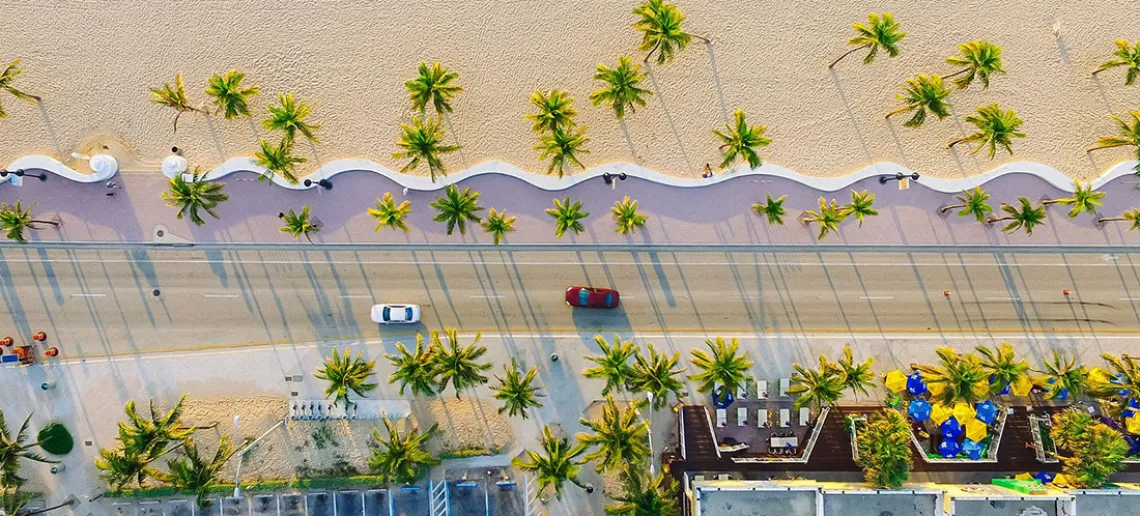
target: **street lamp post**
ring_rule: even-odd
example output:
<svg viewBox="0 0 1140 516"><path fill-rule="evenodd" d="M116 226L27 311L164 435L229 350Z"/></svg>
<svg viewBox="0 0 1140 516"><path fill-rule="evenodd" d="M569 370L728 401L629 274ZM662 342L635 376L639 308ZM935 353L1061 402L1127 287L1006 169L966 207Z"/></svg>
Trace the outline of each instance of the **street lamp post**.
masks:
<svg viewBox="0 0 1140 516"><path fill-rule="evenodd" d="M652 428L649 420L645 419L643 415L642 418L646 423L648 443L650 450L650 459L649 468L651 477L655 476L655 469L654 460L655 458L652 437ZM652 407L654 398L654 394L647 391L648 405L649 408L652 412Z"/></svg>
<svg viewBox="0 0 1140 516"><path fill-rule="evenodd" d="M45 174L41 174L29 173L22 169L18 169L14 171L6 170L0 170L0 178L4 178L11 174L21 178L26 176L29 177L34 177L42 181L46 181L47 178Z"/></svg>
<svg viewBox="0 0 1140 516"><path fill-rule="evenodd" d="M315 184L327 190L331 190L333 186L329 180L325 179L319 179ZM314 182L310 179L304 179L303 183L305 187L311 187L314 183Z"/></svg>
<svg viewBox="0 0 1140 516"><path fill-rule="evenodd" d="M895 180L901 181L906 178L917 181L920 176L916 171L908 175L901 173L903 172L898 172L894 175L883 175L879 177L879 184L886 184L888 181Z"/></svg>

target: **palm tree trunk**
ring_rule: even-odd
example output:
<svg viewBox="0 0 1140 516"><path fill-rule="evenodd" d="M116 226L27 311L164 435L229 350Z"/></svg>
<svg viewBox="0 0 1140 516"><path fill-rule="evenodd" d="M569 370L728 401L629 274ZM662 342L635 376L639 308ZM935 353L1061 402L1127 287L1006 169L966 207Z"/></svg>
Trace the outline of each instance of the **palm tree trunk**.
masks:
<svg viewBox="0 0 1140 516"><path fill-rule="evenodd" d="M687 34L690 36L699 39L707 45L712 43L710 38L705 37L697 34L689 33Z"/></svg>
<svg viewBox="0 0 1140 516"><path fill-rule="evenodd" d="M1096 220L1097 224L1103 224L1107 222L1123 221L1127 221L1128 219L1121 217L1101 217Z"/></svg>
<svg viewBox="0 0 1140 516"><path fill-rule="evenodd" d="M986 221L987 224L991 224L999 222L1010 221L1014 220L1015 218L1011 216L1006 216L1004 217L1000 217L988 219Z"/></svg>
<svg viewBox="0 0 1140 516"><path fill-rule="evenodd" d="M939 209L939 213L945 213L948 211L955 209L964 208L968 206L967 204L963 203L961 204L947 205L943 206Z"/></svg>
<svg viewBox="0 0 1140 516"><path fill-rule="evenodd" d="M950 149L959 144L967 141L970 138L966 137L968 138L962 138L954 141L949 144L948 143L947 149Z"/></svg>
<svg viewBox="0 0 1140 516"><path fill-rule="evenodd" d="M313 242L308 232L303 233L310 244L313 244Z"/></svg>
<svg viewBox="0 0 1140 516"><path fill-rule="evenodd" d="M33 226L33 224L46 224L51 226L54 228L59 228L60 223L56 221L40 220L34 219L29 221L28 226L29 229L37 230L43 228L38 228Z"/></svg>
<svg viewBox="0 0 1140 516"><path fill-rule="evenodd" d="M1061 199L1045 199L1041 201L1042 206L1046 206L1059 203L1061 202Z"/></svg>
<svg viewBox="0 0 1140 516"><path fill-rule="evenodd" d="M1090 148L1086 150L1086 153L1090 153L1093 151L1106 149L1118 147L1123 145L1099 145Z"/></svg>
<svg viewBox="0 0 1140 516"><path fill-rule="evenodd" d="M177 125L180 117L183 112L182 111L178 111L173 122L173 131L176 136L177 130Z"/></svg>
<svg viewBox="0 0 1140 516"><path fill-rule="evenodd" d="M64 507L71 506L75 502L74 498L70 497L68 499L58 505L35 511L29 512L23 512L19 513L19 516L33 516L46 513Z"/></svg>
<svg viewBox="0 0 1140 516"><path fill-rule="evenodd" d="M891 116L905 112L914 108L910 104L902 107L895 110L889 112L884 118L889 120Z"/></svg>
<svg viewBox="0 0 1140 516"><path fill-rule="evenodd" d="M966 73L969 72L969 68L965 68L956 72L941 77L943 80L958 76Z"/></svg>
<svg viewBox="0 0 1140 516"><path fill-rule="evenodd" d="M870 45L862 45L864 46L857 47L848 51L843 54L829 65L829 70L835 67L838 63L849 55L856 52L870 47Z"/></svg>
<svg viewBox="0 0 1140 516"><path fill-rule="evenodd" d="M653 54L654 52L658 50L660 46L660 42L658 42L653 48L652 47L643 60L643 63L648 63L648 61Z"/></svg>

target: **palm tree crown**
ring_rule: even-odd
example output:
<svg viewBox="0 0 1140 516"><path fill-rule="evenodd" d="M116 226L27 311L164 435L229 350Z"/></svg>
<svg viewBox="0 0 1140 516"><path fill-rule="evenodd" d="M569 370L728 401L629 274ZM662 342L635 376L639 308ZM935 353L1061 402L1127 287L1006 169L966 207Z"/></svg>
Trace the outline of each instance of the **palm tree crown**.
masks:
<svg viewBox="0 0 1140 516"><path fill-rule="evenodd" d="M942 78L936 75L919 74L916 76L908 79L902 88L903 92L896 97L903 102L904 106L890 112L885 117L889 119L893 115L911 111L911 117L904 123L904 127L918 128L925 122L928 112L934 115L941 120L950 115L950 104L946 100L951 92L950 88L944 86Z"/></svg>
<svg viewBox="0 0 1140 516"><path fill-rule="evenodd" d="M941 78L945 79L962 75L953 81L954 85L960 89L967 89L976 78L984 89L988 88L991 75L1006 73L1002 67L1001 47L985 40L978 40L957 45L960 55L948 57L945 62L952 65L961 67L963 69Z"/></svg>
<svg viewBox="0 0 1140 516"><path fill-rule="evenodd" d="M852 190L851 195L852 198L851 203L843 207L842 210L846 211L848 215L854 215L860 227L865 217L872 216L877 216L878 212L872 207L874 202L875 196L865 191L859 192Z"/></svg>
<svg viewBox="0 0 1140 516"><path fill-rule="evenodd" d="M846 209L841 209L838 205L837 201L833 199L829 205L825 197L820 197L819 200L820 207L819 211L813 210L805 210L805 217L801 220L806 224L815 223L819 224L820 232L817 238L821 240L828 234L832 232L837 232L839 226L846 218L849 213Z"/></svg>
<svg viewBox="0 0 1140 516"><path fill-rule="evenodd" d="M852 350L849 346L845 346L843 352L844 356L835 365L841 373L841 383L844 389L850 389L857 399L859 392L866 396L869 395L867 387L874 385L874 374L871 369L874 359L869 357L861 363L854 362Z"/></svg>
<svg viewBox="0 0 1140 516"><path fill-rule="evenodd" d="M709 348L709 352L697 349L691 350L691 364L700 370L697 374L688 376L692 380L698 382L698 392L711 393L720 386L726 392L735 392L745 381L745 374L753 365L746 352L738 355L739 349L739 341L734 337L728 345L722 337L716 337L715 341L711 339L706 339L705 344Z"/></svg>
<svg viewBox="0 0 1140 516"><path fill-rule="evenodd" d="M623 234L628 234L644 226L647 221L647 217L638 213L638 202L635 200L631 200L629 196L624 196L623 200L615 202L612 213L617 226L614 231Z"/></svg>
<svg viewBox="0 0 1140 516"><path fill-rule="evenodd" d="M564 483L568 481L580 486L578 475L582 461L577 458L586 451L586 446L581 443L571 446L568 439L555 437L549 425L544 425L541 436L541 444L544 455L528 449L524 450L524 457L516 457L512 459L512 465L522 471L535 473L540 493L549 487L553 487L557 497L561 499Z"/></svg>
<svg viewBox="0 0 1140 516"><path fill-rule="evenodd" d="M505 378L495 377L501 383L495 390L493 397L503 402L503 406L498 409L499 414L506 412L511 416L520 416L528 420L527 408L541 408L542 404L537 398L546 396L539 391L543 388L534 384L538 371L538 367L532 367L524 373L520 369L516 359L512 357L510 367L504 365Z"/></svg>
<svg viewBox="0 0 1140 516"><path fill-rule="evenodd" d="M728 168L738 157L742 157L751 169L758 168L762 163L761 158L756 151L757 147L766 147L773 141L763 136L767 127L763 125L755 126L750 126L746 123L744 111L738 109L733 112L734 122L726 125L724 131L714 129L714 133L721 141L720 149L723 159L719 166L722 169Z"/></svg>
<svg viewBox="0 0 1140 516"><path fill-rule="evenodd" d="M1069 356L1053 350L1050 360L1042 362L1042 370L1036 371L1045 375L1045 384L1048 388L1046 396L1051 399L1058 398L1064 390L1074 399L1081 398L1088 386L1088 368L1084 365L1078 365L1076 356Z"/></svg>
<svg viewBox="0 0 1140 516"><path fill-rule="evenodd" d="M995 345L993 349L983 346L976 346L976 350L981 357L981 369L987 376L991 386L990 390L991 394L999 394L1007 387L1016 383L1021 378L1027 375L1029 368L1028 362L1024 359L1018 360L1011 345L1004 342L999 346Z"/></svg>
<svg viewBox="0 0 1140 516"><path fill-rule="evenodd" d="M410 387L413 395L422 395L427 396L434 395L438 377L437 364L437 355L439 350L434 344L434 338L429 345L425 346L422 334L417 333L415 351L411 352L400 342L395 343L399 355L385 354L385 358L389 360L395 368L388 380L389 384L399 383L399 393L403 397L406 388Z"/></svg>
<svg viewBox="0 0 1140 516"><path fill-rule="evenodd" d="M975 154L983 148L988 148L988 157L992 160L995 156L997 147L1000 146L1012 155L1012 138L1024 138L1027 134L1018 130L1023 123L1013 110L1002 111L996 103L987 106L978 108L977 114L965 117L965 121L976 126L979 130L971 135L951 142L948 147L952 147L960 143L977 143L971 154Z"/></svg>
<svg viewBox="0 0 1140 516"><path fill-rule="evenodd" d="M1125 85L1129 86L1133 84L1140 73L1140 40L1136 41L1134 48L1129 45L1128 41L1122 39L1114 42L1117 48L1110 59L1098 67L1093 73L1093 75L1109 69L1120 67L1126 67Z"/></svg>
<svg viewBox="0 0 1140 516"><path fill-rule="evenodd" d="M271 146L265 139L259 140L260 149L255 155L254 160L256 164L266 169L270 175L279 174L291 183L299 183L295 171L295 165L307 162L307 159L292 154L292 140L285 136L277 147ZM261 176L261 179L269 176Z"/></svg>
<svg viewBox="0 0 1140 516"><path fill-rule="evenodd" d="M1134 151L1137 163L1134 167L1135 174L1140 176L1140 110L1129 112L1131 119L1131 123L1120 118L1114 115L1110 117L1118 124L1120 132L1120 136L1103 136L1099 138L1094 146L1088 149L1088 152L1102 149L1126 146L1135 147Z"/></svg>
<svg viewBox="0 0 1140 516"><path fill-rule="evenodd" d="M453 387L458 400L463 389L470 388L485 384L489 379L481 372L488 370L493 366L489 363L481 363L477 361L487 352L487 348L479 344L481 333L476 333L473 342L466 346L460 346L456 329L450 328L444 330L449 343L445 346L441 343L438 331L431 332L432 346L438 350L436 359L439 387L441 394L450 382Z"/></svg>
<svg viewBox="0 0 1140 516"><path fill-rule="evenodd" d="M304 100L296 101L293 93L282 94L278 93L278 105L268 107L271 116L263 121L263 125L266 129L283 131L288 140L293 141L297 132L299 132L314 144L320 141L313 135L321 126L308 123L304 120L311 115L312 107Z"/></svg>
<svg viewBox="0 0 1140 516"><path fill-rule="evenodd" d="M958 401L973 403L983 398L988 394L990 385L988 381L988 376L978 357L972 354L959 354L951 347L940 347L936 351L940 361L939 365L912 364L912 368L920 371L927 385L941 385L943 389L937 399L943 403L948 405Z"/></svg>
<svg viewBox="0 0 1140 516"><path fill-rule="evenodd" d="M17 487L25 483L25 479L19 476L20 460L24 459L42 463L53 463L58 462L46 458L31 450L39 446L39 442L28 442L28 436L31 414L26 418L17 433L13 436L8 428L4 414L0 410L0 486L7 487Z"/></svg>
<svg viewBox="0 0 1140 516"><path fill-rule="evenodd" d="M988 201L990 196L988 192L978 187L971 190L966 190L961 194L955 197L959 202L959 204L947 205L939 209L944 213L949 210L961 208L957 215L964 217L971 216L975 217L978 222L985 222L987 217L993 210Z"/></svg>
<svg viewBox="0 0 1140 516"><path fill-rule="evenodd" d="M568 129L574 124L573 120L577 113L573 106L573 100L565 90L553 89L546 93L538 89L531 95L530 100L531 104L538 108L539 112L525 115L525 119L533 121L532 131L539 133L545 131L555 132L559 129Z"/></svg>
<svg viewBox="0 0 1140 516"><path fill-rule="evenodd" d="M206 182L196 168L189 181L185 179L185 174L177 174L169 181L169 189L161 194L161 198L170 206L177 209L176 218L180 220L187 214L191 222L198 226L204 225L205 221L198 211L203 211L215 219L220 219L214 210L219 204L228 200L230 196L223 192L224 184Z"/></svg>
<svg viewBox="0 0 1140 516"><path fill-rule="evenodd" d="M186 112L197 112L204 113L204 111L191 105L185 90L183 80L180 72L179 72L173 85L170 83L166 83L161 87L148 89L151 93L151 103L168 107L177 111L173 124L174 132L177 133L177 123L181 115Z"/></svg>
<svg viewBox="0 0 1140 516"><path fill-rule="evenodd" d="M423 468L437 465L441 462L423 449L423 443L434 435L438 427L435 423L421 434L417 428L413 428L402 435L394 422L385 416L382 420L388 435L387 439L381 437L378 429L373 429L373 438L379 446L373 450L368 460L369 466L378 473L384 483L392 482L404 484L414 482Z"/></svg>
<svg viewBox="0 0 1140 516"><path fill-rule="evenodd" d="M607 516L681 516L681 511L675 494L679 487L675 479L664 472L659 473L656 477L650 478L643 469L630 465L626 465L619 476L622 487L622 493L611 497L616 504L605 506L604 511Z"/></svg>
<svg viewBox="0 0 1140 516"><path fill-rule="evenodd" d="M826 357L821 355L819 359L819 366L818 370L808 368L798 364L793 364L794 373L791 377L791 384L787 393L797 396L794 404L795 409L810 406L820 409L825 406L833 406L842 396L844 386L842 382L842 372L833 364L829 363Z"/></svg>
<svg viewBox="0 0 1140 516"><path fill-rule="evenodd" d="M19 99L34 102L40 100L40 97L26 93L12 85L12 82L26 70L20 67L21 59L16 59L9 64L0 75L0 90L5 91ZM4 119L8 116L1 103L0 106L0 119Z"/></svg>
<svg viewBox="0 0 1140 516"><path fill-rule="evenodd" d="M1074 182L1074 192L1072 197L1061 198L1043 201L1045 205L1056 203L1071 206L1069 217L1074 218L1082 212L1087 212L1096 216L1096 209L1102 205L1102 199L1106 196L1105 192L1094 191L1091 184L1082 185L1079 180Z"/></svg>
<svg viewBox="0 0 1140 516"><path fill-rule="evenodd" d="M188 439L183 446L182 451L185 457L167 461L169 472L163 479L179 490L191 491L195 493L196 506L200 508L207 507L212 503L207 499L211 490L217 483L221 471L233 452L232 446L227 436L223 435L212 457L202 457L199 453L198 449L193 440Z"/></svg>
<svg viewBox="0 0 1140 516"><path fill-rule="evenodd" d="M856 436L858 456L858 464L865 470L865 478L875 489L900 489L908 478L911 467L911 430L903 415L898 410L886 409L872 415L865 426Z"/></svg>
<svg viewBox="0 0 1140 516"><path fill-rule="evenodd" d="M209 85L205 91L208 96L212 97L216 108L216 113L224 113L224 118L228 120L238 117L250 117L249 105L250 100L260 92L260 88L256 86L242 86L245 74L233 68L224 74L214 74L209 80Z"/></svg>
<svg viewBox="0 0 1140 516"><path fill-rule="evenodd" d="M333 397L336 403L343 401L346 407L350 404L349 390L362 398L369 392L378 388L376 383L366 383L367 379L374 374L375 361L364 361L363 356L363 351L358 352L356 357L352 358L347 350L343 355L339 354L337 349L333 348L332 355L327 358L323 367L313 374L315 378L329 381L325 391L326 398Z"/></svg>
<svg viewBox="0 0 1140 516"><path fill-rule="evenodd" d="M440 118L425 119L413 118L411 125L401 124L402 135L397 145L405 150L393 154L393 159L409 159L408 163L400 171L407 172L416 169L421 162L425 162L428 166L431 180L435 181L437 172L446 175L446 169L439 156L460 150L458 145L446 145L442 143L445 132Z"/></svg>
<svg viewBox="0 0 1140 516"><path fill-rule="evenodd" d="M414 79L406 82L405 86L412 102L413 110L425 113L429 103L433 106L437 114L453 111L449 103L451 98L463 90L463 88L452 82L459 78L459 73L447 71L437 60L430 67L424 62L419 63L418 76Z"/></svg>
<svg viewBox="0 0 1140 516"><path fill-rule="evenodd" d="M680 352L675 352L671 355L656 350L652 343L647 343L648 354L644 355L640 353L635 354L628 387L631 392L645 392L651 396L651 405L654 410L660 410L668 404L670 395L678 398L684 387L683 383L679 377L685 372L678 365L680 358Z"/></svg>
<svg viewBox="0 0 1140 516"><path fill-rule="evenodd" d="M1019 197L1020 209L1019 207L1003 203L1000 208L1008 215L1001 217L989 219L989 223L1009 221L1006 226L1002 228L1002 232L1011 233L1023 229L1027 235L1031 235L1036 226L1043 225L1046 217L1046 211L1044 206L1040 206L1034 207L1027 197Z"/></svg>
<svg viewBox="0 0 1140 516"><path fill-rule="evenodd" d="M387 227L394 229L400 229L407 233L410 231L404 219L411 212L410 201L406 200L397 205L394 200L390 192L387 192L382 199L376 199L376 208L368 208L367 213L377 219L378 224L374 231L379 232L382 228Z"/></svg>
<svg viewBox="0 0 1140 516"><path fill-rule="evenodd" d="M582 201L578 200L572 202L568 195L563 201L557 198L552 200L556 208L549 208L545 210L548 215L555 219L555 234L558 238L562 238L566 231L571 231L575 234L579 234L586 229L580 221L589 216L589 212L582 211Z"/></svg>
<svg viewBox="0 0 1140 516"><path fill-rule="evenodd" d="M451 235L457 226L461 234L465 234L467 221L477 223L482 220L477 213L483 209L478 203L479 191L472 192L470 187L465 188L461 193L454 184L446 187L445 196L439 197L429 205L438 211L437 215L432 219L438 222L445 223L447 227L447 234Z"/></svg>
<svg viewBox="0 0 1140 516"><path fill-rule="evenodd" d="M586 356L585 359L597 365L586 369L582 373L586 378L595 379L603 379L607 382L602 391L602 395L608 395L611 391L628 389L635 373L629 360L637 355L638 351L631 340L622 340L619 335L614 335L612 346L600 335L596 335L594 340L599 347L602 354L597 356Z"/></svg>
<svg viewBox="0 0 1140 516"><path fill-rule="evenodd" d="M595 445L597 449L585 455L584 461L597 461L595 468L598 472L622 468L626 464L642 464L652 453L647 444L648 422L639 415L636 402L630 403L623 409L618 407L612 397L608 396L603 406L601 418L596 420L581 418L579 422L594 433L581 432L577 436L577 441L590 447Z"/></svg>
<svg viewBox="0 0 1140 516"><path fill-rule="evenodd" d="M901 30L901 23L896 21L891 13L884 13L880 15L872 13L868 15L868 21L866 25L859 22L853 23L852 28L858 33L848 41L848 45L855 47L842 55L828 66L832 69L837 63L850 54L863 49L870 49L862 61L865 65L873 62L880 49L886 52L889 57L896 57L899 52L897 45L907 34Z"/></svg>
<svg viewBox="0 0 1140 516"><path fill-rule="evenodd" d="M170 444L185 441L194 433L195 429L182 426L180 418L187 395L184 394L172 408L164 414L157 410L154 400L149 401L149 418L144 418L138 414L134 401L130 400L123 406L128 422L119 422L119 439L122 443L124 454L154 459L166 453Z"/></svg>
<svg viewBox="0 0 1140 516"><path fill-rule="evenodd" d="M31 207L27 208L23 207L21 202L17 201L14 205L0 204L0 231L6 232L6 238L22 243L26 241L24 235L24 229L36 230L41 229L40 224L46 224L51 226L58 227L59 221L39 220L33 218L31 214Z"/></svg>
<svg viewBox="0 0 1140 516"><path fill-rule="evenodd" d="M296 213L292 208L282 217L285 225L279 231L293 235L295 239L304 236L311 244L312 242L310 234L319 232L321 228L310 220L310 205L304 205L300 213Z"/></svg>
<svg viewBox="0 0 1140 516"><path fill-rule="evenodd" d="M514 224L516 217L507 216L507 211L497 212L494 208L490 208L487 218L481 223L484 230L492 235L494 245L499 245L506 233L515 231Z"/></svg>
<svg viewBox="0 0 1140 516"><path fill-rule="evenodd" d="M642 33L642 40L637 50L648 51L645 59L646 63L654 52L657 51L657 64L664 64L673 60L675 54L685 50L694 35L684 32L682 27L685 17L675 5L668 3L663 0L647 0L633 10L633 14L640 18L631 26ZM706 38L695 36L700 39L708 43Z"/></svg>
<svg viewBox="0 0 1140 516"><path fill-rule="evenodd" d="M617 119L622 121L627 109L631 114L635 112L637 106L645 107L646 103L644 97L653 94L640 86L646 74L640 71L642 65L633 65L629 56L619 57L618 66L613 70L599 63L594 79L605 83L603 87L591 93L589 97L594 106L598 106L604 103L611 106Z"/></svg>
<svg viewBox="0 0 1140 516"><path fill-rule="evenodd" d="M752 205L753 211L758 215L765 216L769 225L783 225L783 216L787 215L783 205L787 197L786 195L773 199L772 194L768 193L766 202L762 203L756 203Z"/></svg>
<svg viewBox="0 0 1140 516"><path fill-rule="evenodd" d="M583 146L590 140L585 136L586 126L572 126L568 128L561 127L554 129L552 133L541 135L539 144L533 149L540 152L540 159L549 159L547 174L557 173L559 178L563 177L568 169L573 165L585 168L578 158L579 155L590 154Z"/></svg>

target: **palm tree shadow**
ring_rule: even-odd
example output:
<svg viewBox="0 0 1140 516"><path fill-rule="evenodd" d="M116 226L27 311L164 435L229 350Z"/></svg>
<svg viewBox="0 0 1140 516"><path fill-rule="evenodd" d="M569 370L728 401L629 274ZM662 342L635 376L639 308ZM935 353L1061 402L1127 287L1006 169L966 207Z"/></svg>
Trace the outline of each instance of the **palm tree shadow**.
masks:
<svg viewBox="0 0 1140 516"><path fill-rule="evenodd" d="M1092 78L1096 86L1097 92L1100 98L1104 104L1106 109L1110 114L1114 112L1112 104L1107 96L1103 82L1098 78L1100 77L1094 75Z"/></svg>
<svg viewBox="0 0 1140 516"><path fill-rule="evenodd" d="M629 132L628 127L624 119L619 119L619 125L627 144L630 154L636 163L640 164L643 162L637 153Z"/></svg>
<svg viewBox="0 0 1140 516"><path fill-rule="evenodd" d="M209 116L206 116L207 128L211 138L213 140L214 146L220 160L224 161L226 158L226 152L224 146L221 141L214 123L213 117Z"/></svg>
<svg viewBox="0 0 1140 516"><path fill-rule="evenodd" d="M1064 36L1058 33L1055 38L1059 55L1061 59L1064 64L1069 65L1070 63L1070 58L1068 48L1064 40Z"/></svg>
<svg viewBox="0 0 1140 516"><path fill-rule="evenodd" d="M893 123L889 120L886 121L894 142L899 151L902 160L902 164L908 168L910 168L910 162L905 147L901 142L897 129Z"/></svg>
<svg viewBox="0 0 1140 516"><path fill-rule="evenodd" d="M313 168L315 169L318 168L324 164L321 156L317 149L316 145L311 140L307 140L309 147L311 152L314 157L315 164L318 166Z"/></svg>
<svg viewBox="0 0 1140 516"><path fill-rule="evenodd" d="M866 157L869 162L873 161L873 155L865 138L858 124L858 122L853 111L852 106L844 91L837 73L834 69L829 69L829 73L836 90L837 91L844 106L845 111L849 118L861 145Z"/></svg>
<svg viewBox="0 0 1140 516"><path fill-rule="evenodd" d="M725 98L722 84L719 75L719 70L717 66L714 50L712 42L709 42L706 46L710 64L712 71L723 119L726 124L730 121L729 112Z"/></svg>
<svg viewBox="0 0 1140 516"><path fill-rule="evenodd" d="M655 97L659 102L668 122L672 134L680 150L686 166L686 170L692 170L694 166L690 159L682 142L671 113L662 94L654 73L653 68L646 62L647 73L653 88Z"/></svg>
<svg viewBox="0 0 1140 516"><path fill-rule="evenodd" d="M39 110L44 123L44 127L48 134L57 153L61 157L65 155L62 143L54 124L48 114L46 106L44 102L42 100L36 101L37 107Z"/></svg>
<svg viewBox="0 0 1140 516"><path fill-rule="evenodd" d="M458 153L460 160L463 164L464 170L470 167L469 163L463 150L464 147L458 133L455 131L450 115L444 111L443 116L444 120L448 127L448 130L452 135L456 142L457 148L456 152Z"/></svg>

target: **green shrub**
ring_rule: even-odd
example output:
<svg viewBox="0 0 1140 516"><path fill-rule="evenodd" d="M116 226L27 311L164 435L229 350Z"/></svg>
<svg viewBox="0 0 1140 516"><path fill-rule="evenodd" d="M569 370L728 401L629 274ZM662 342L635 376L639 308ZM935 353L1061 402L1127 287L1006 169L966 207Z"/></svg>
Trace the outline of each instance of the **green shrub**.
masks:
<svg viewBox="0 0 1140 516"><path fill-rule="evenodd" d="M72 451L74 444L73 438L70 433L62 424L57 423L53 423L46 426L39 431L37 438L42 449L51 454L59 456L65 455Z"/></svg>
<svg viewBox="0 0 1140 516"><path fill-rule="evenodd" d="M501 447L486 448L484 447L467 447L455 450L445 450L440 452L438 456L439 460L448 460L484 456L498 455L504 451Z"/></svg>

